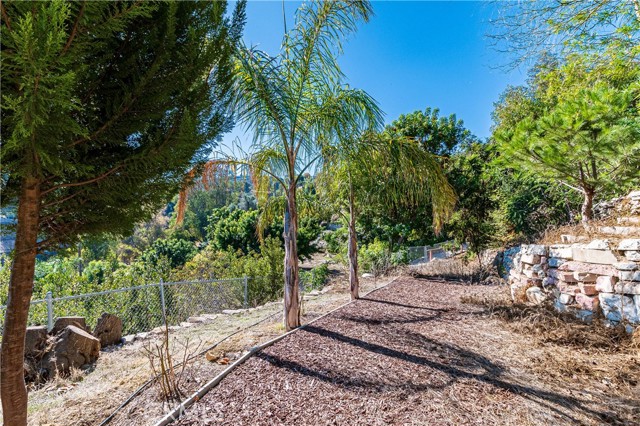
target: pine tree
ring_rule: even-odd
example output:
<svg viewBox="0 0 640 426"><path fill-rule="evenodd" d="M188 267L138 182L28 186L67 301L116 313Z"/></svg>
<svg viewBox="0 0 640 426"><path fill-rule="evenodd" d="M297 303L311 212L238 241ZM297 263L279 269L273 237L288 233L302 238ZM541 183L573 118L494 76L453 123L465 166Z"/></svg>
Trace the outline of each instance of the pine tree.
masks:
<svg viewBox="0 0 640 426"><path fill-rule="evenodd" d="M74 242L79 236L107 231L116 235L130 231L135 223L148 218L182 186L184 174L196 164L201 164L218 137L231 126L227 105L232 85L231 57L239 40L244 22L244 2L239 3L231 17L226 16L226 2L64 2L6 2L2 3L1 80L2 102L2 205L17 205L16 239L1 355L1 393L4 423L18 426L27 424L27 396L23 375L24 341L37 252Z"/></svg>

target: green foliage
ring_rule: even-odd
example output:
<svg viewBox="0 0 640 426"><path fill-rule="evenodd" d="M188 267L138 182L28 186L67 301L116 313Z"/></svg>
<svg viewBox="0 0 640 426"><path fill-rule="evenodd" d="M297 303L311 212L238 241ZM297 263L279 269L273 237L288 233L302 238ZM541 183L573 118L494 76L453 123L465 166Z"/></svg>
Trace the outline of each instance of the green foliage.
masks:
<svg viewBox="0 0 640 426"><path fill-rule="evenodd" d="M257 229L259 210L250 210L246 211L226 206L213 210L208 219L209 223L206 229L207 239L213 247L219 250L240 250L246 254L251 251L258 251L260 247Z"/></svg>
<svg viewBox="0 0 640 426"><path fill-rule="evenodd" d="M244 20L244 1L238 4L231 19L226 18L226 2L11 2L3 3L1 91L3 95L1 114L3 141L3 173L9 177L2 180L2 205L15 204L24 178L32 179L40 187L40 247L72 242L81 235L104 232L127 234L140 219L148 219L181 187L185 173L196 163L205 161L212 143L232 125L227 110L232 80L231 57L240 38Z"/></svg>
<svg viewBox="0 0 640 426"><path fill-rule="evenodd" d="M197 249L192 242L184 240L172 239L158 239L152 244L150 248L145 251L141 257L142 262L152 265L154 265L158 263L162 257L167 258L171 268L175 268L183 265L193 257L197 253Z"/></svg>
<svg viewBox="0 0 640 426"><path fill-rule="evenodd" d="M236 278L246 276L250 278L249 285L249 301L254 306L282 295L284 251L277 239L268 236L260 248L260 253L252 251L246 254L239 250L235 251L231 250L219 251L209 246L200 252L182 268L173 272L171 279L176 280L199 280L209 278Z"/></svg>
<svg viewBox="0 0 640 426"><path fill-rule="evenodd" d="M324 263L317 266L308 271L301 271L300 276L300 280L303 286L306 291L317 290L322 289L328 280L329 274L328 264Z"/></svg>
<svg viewBox="0 0 640 426"><path fill-rule="evenodd" d="M408 252L405 248L401 248L395 252L391 252L388 245L377 239L372 242L361 246L358 253L358 262L363 271L369 272L376 276L386 273L390 269L394 266L398 266L408 263L409 259Z"/></svg>
<svg viewBox="0 0 640 426"><path fill-rule="evenodd" d="M341 252L346 250L347 243L348 239L348 230L346 226L342 226L333 231L326 232L322 235L327 245L327 251L332 254L337 254Z"/></svg>
<svg viewBox="0 0 640 426"><path fill-rule="evenodd" d="M453 114L448 117L439 117L439 108L426 108L424 112L419 110L406 115L402 114L387 127L386 131L398 137L408 137L419 142L423 149L436 155L449 155L455 151L462 143L466 142L472 138L471 132L464 127L464 123Z"/></svg>
<svg viewBox="0 0 640 426"><path fill-rule="evenodd" d="M475 254L479 254L490 246L496 232L495 227L491 220L491 212L497 207L493 198L494 184L487 172L487 164L491 161L493 154L489 146L478 143L472 143L465 146L463 150L453 156L446 169L449 181L455 189L459 197L456 210L447 225L448 234L459 244L468 243L469 251Z"/></svg>
<svg viewBox="0 0 640 426"><path fill-rule="evenodd" d="M209 218L209 224L207 228L207 238L214 248L221 250L241 250L245 255L251 251L260 252L261 246L258 226L260 210L248 210L244 211L233 207L226 206L219 209L215 209ZM299 222L298 233L298 257L302 260L310 257L319 250L314 243L322 229L318 222L317 218L304 216ZM268 226L263 226L261 238L272 237L283 241L283 226L279 218L273 218Z"/></svg>

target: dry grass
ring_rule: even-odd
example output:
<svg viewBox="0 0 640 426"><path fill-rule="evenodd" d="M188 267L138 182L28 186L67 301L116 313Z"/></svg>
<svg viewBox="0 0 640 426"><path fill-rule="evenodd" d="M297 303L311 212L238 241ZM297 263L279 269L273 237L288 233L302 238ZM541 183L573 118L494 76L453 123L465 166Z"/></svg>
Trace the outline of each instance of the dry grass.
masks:
<svg viewBox="0 0 640 426"><path fill-rule="evenodd" d="M617 396L637 395L640 384L640 331L633 334L627 333L623 326L608 327L596 319L590 325L567 313L559 313L550 305L532 307L525 305L512 303L506 287L504 291L492 294L480 293L472 293L461 297L461 302L484 307L482 314L488 317L498 319L505 328L521 336L533 339L534 344L542 349L533 356L522 358L521 362L528 365L543 381L565 381L570 379L573 387L591 388L595 385L609 389Z"/></svg>
<svg viewBox="0 0 640 426"><path fill-rule="evenodd" d="M462 255L447 259L436 259L430 262L417 266L411 270L412 275L418 278L437 279L448 280L471 283L478 283L495 284L501 281L494 267L489 263L484 261L482 267L476 258L469 259Z"/></svg>
<svg viewBox="0 0 640 426"><path fill-rule="evenodd" d="M536 243L548 245L561 243L561 235L567 234L575 236L580 240L587 242L597 239L606 239L613 243L616 243L623 239L630 238L640 238L640 231L631 233L627 235L616 235L599 232L599 228L604 227L639 227L636 225L630 224L618 223L615 217L605 219L592 221L590 226L586 227L581 224L567 225L560 227L547 230Z"/></svg>

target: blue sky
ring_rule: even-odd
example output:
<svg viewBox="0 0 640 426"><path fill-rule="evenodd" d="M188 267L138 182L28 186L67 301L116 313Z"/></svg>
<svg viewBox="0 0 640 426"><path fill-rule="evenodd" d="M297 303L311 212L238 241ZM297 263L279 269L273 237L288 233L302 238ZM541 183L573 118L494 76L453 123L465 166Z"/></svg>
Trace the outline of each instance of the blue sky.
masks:
<svg viewBox="0 0 640 426"><path fill-rule="evenodd" d="M401 114L429 107L438 107L443 115L456 114L475 135L484 138L490 135L491 111L501 92L510 84L522 84L526 76L523 70L508 71L496 67L506 62L505 58L491 48L487 37L491 18L497 16L497 5L493 3L458 1L452 2L409 1L373 1L375 16L344 44L344 55L339 58L340 65L347 78L346 83L365 90L377 100L385 114L385 121L389 123ZM247 6L247 20L244 36L245 43L257 46L272 55L278 53L284 30L281 1L250 1ZM246 148L250 136L237 128L223 138L224 144L228 145L238 137ZM300 2L285 2L288 28L294 25L294 13Z"/></svg>

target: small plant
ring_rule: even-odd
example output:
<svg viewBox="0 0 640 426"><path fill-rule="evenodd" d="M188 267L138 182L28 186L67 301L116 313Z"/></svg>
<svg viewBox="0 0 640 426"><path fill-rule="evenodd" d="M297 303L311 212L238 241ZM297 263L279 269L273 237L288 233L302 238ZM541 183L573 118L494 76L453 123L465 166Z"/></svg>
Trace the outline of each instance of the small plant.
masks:
<svg viewBox="0 0 640 426"><path fill-rule="evenodd" d="M161 399L166 402L180 402L185 395L182 387L182 383L185 377L185 371L189 360L193 358L190 354L189 349L189 338L182 344L183 348L180 364L175 364L173 347L170 345L169 330L167 322L165 320L164 331L160 343L148 343L144 349L150 364L152 372L157 381L159 387Z"/></svg>

